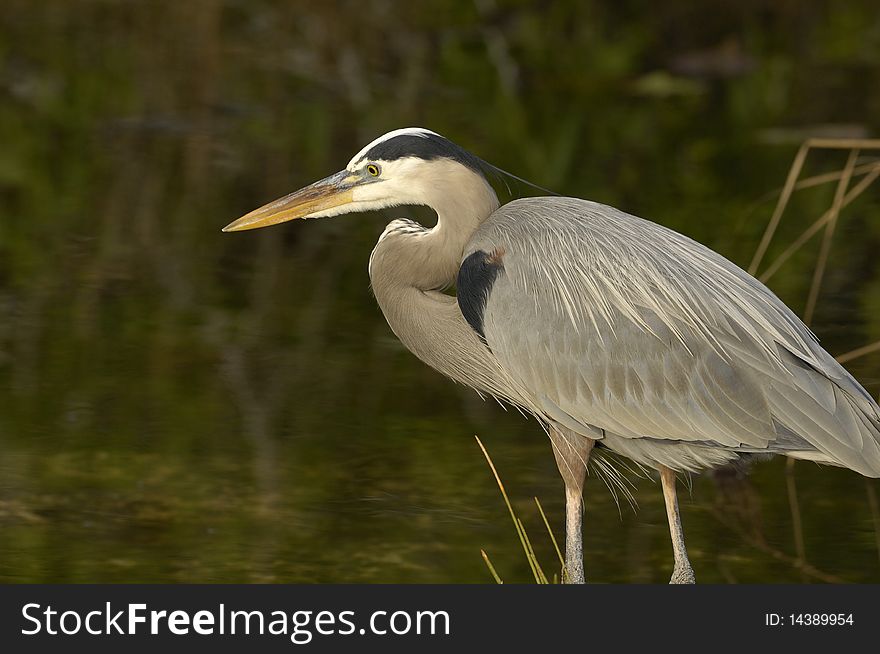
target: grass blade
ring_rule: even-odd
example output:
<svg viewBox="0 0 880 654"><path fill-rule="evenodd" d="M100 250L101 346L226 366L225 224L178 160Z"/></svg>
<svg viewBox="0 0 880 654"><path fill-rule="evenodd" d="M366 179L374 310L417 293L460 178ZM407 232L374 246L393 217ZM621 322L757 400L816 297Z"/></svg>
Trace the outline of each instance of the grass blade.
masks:
<svg viewBox="0 0 880 654"><path fill-rule="evenodd" d="M536 567L533 553L530 553L530 548L527 537L522 526L513 509L503 484L491 458L479 437L475 435L475 438L494 476L503 498L514 524L522 546L525 553L531 569L537 583L541 583L541 576L544 574Z"/></svg>
<svg viewBox="0 0 880 654"><path fill-rule="evenodd" d="M567 578L567 571L564 558L561 552L554 534L540 502L538 498L534 497L535 502L549 535L562 567L562 574L563 578Z"/></svg>
<svg viewBox="0 0 880 654"><path fill-rule="evenodd" d="M488 556L485 550L481 549L480 551L483 559L486 564L496 583L500 585L504 583L498 574L494 566Z"/></svg>

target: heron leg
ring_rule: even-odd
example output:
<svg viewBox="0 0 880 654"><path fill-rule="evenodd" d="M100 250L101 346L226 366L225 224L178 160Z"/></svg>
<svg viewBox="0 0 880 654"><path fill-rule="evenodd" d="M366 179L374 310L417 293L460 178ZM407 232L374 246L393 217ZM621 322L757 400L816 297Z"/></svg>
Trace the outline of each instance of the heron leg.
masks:
<svg viewBox="0 0 880 654"><path fill-rule="evenodd" d="M695 584L695 575L688 558L684 540L677 497L675 472L667 467L661 465L660 470L661 480L672 542L674 557L674 569L669 584Z"/></svg>
<svg viewBox="0 0 880 654"><path fill-rule="evenodd" d="M566 533L564 582L574 584L585 583L583 562L582 529L583 502L582 495L587 463L595 441L560 426L552 425L549 430L553 450L559 470L565 484L566 504Z"/></svg>

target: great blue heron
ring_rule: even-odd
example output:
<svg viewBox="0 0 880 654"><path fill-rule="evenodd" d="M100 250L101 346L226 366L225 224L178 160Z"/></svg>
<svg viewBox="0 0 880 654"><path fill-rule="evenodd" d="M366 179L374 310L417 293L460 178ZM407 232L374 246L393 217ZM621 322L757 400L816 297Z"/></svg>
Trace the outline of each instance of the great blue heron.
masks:
<svg viewBox="0 0 880 654"><path fill-rule="evenodd" d="M224 231L248 230L300 218L317 218L405 205L425 205L437 212L437 225L429 229L407 219L389 222L370 256L369 271L373 292L392 330L408 349L428 365L456 381L533 413L549 434L566 493L566 580L582 583L582 492L587 462L595 444L659 471L672 538L674 567L670 583L694 583L694 573L687 556L676 497L675 473L710 469L755 454L775 454L846 467L867 476L880 477L880 408L859 383L821 347L813 334L769 289L719 254L670 229L598 203L564 196L517 199L502 206L486 175L494 168L440 135L419 127L388 132L362 148L342 171L254 211L228 225ZM457 298L442 292L455 283Z"/></svg>

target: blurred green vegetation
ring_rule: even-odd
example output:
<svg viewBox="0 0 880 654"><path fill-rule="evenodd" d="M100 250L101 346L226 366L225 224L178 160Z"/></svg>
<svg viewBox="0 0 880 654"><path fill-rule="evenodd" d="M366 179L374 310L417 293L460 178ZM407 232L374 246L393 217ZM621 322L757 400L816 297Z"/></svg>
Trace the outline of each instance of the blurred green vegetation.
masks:
<svg viewBox="0 0 880 654"><path fill-rule="evenodd" d="M530 578L496 488L471 435L480 433L533 535L543 532L530 496L539 495L558 531L562 531L562 489L548 445L536 425L480 399L422 366L395 341L369 293L365 262L384 218L355 216L235 235L220 234L222 225L264 202L339 169L363 144L389 129L418 124L439 131L498 166L557 191L603 201L678 229L747 266L798 144L808 135L866 136L880 128L880 10L875 0L846 2L722 1L541 2L533 0L322 2L7 0L0 15L0 582L169 581L490 582L478 551L485 547L506 582ZM798 569L784 464L757 465L751 480L701 477L683 507L689 550L700 581L879 581L877 526L865 482L854 473L802 464L795 467L808 562L820 573ZM813 327L833 354L880 338L880 194L875 187L847 209L841 219ZM618 509L600 482L591 478L587 487L586 552L588 577L603 581L666 581L671 565L667 528L658 486L640 481L638 514ZM770 248L770 260L831 204L833 184L797 193ZM818 246L814 242L782 269L770 285L799 312L803 307ZM850 367L873 394L880 392L880 354L857 359ZM810 154L807 174L842 168L844 153ZM544 562L554 558L550 542L535 543Z"/></svg>

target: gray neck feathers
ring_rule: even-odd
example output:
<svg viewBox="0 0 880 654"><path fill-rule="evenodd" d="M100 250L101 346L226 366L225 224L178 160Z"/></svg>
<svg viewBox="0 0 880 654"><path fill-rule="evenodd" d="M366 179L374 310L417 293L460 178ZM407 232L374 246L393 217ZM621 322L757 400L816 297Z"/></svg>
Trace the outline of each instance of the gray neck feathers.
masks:
<svg viewBox="0 0 880 654"><path fill-rule="evenodd" d="M403 344L423 362L454 380L488 394L522 405L521 395L476 333L464 319L454 298L440 291L454 282L466 244L479 226L499 205L492 188L480 178L481 189L459 188L432 206L438 214L438 224L432 229L419 228L414 222L398 220L390 223L374 249L370 259L370 275L373 291L390 327ZM469 199L465 204L459 200L463 197Z"/></svg>

